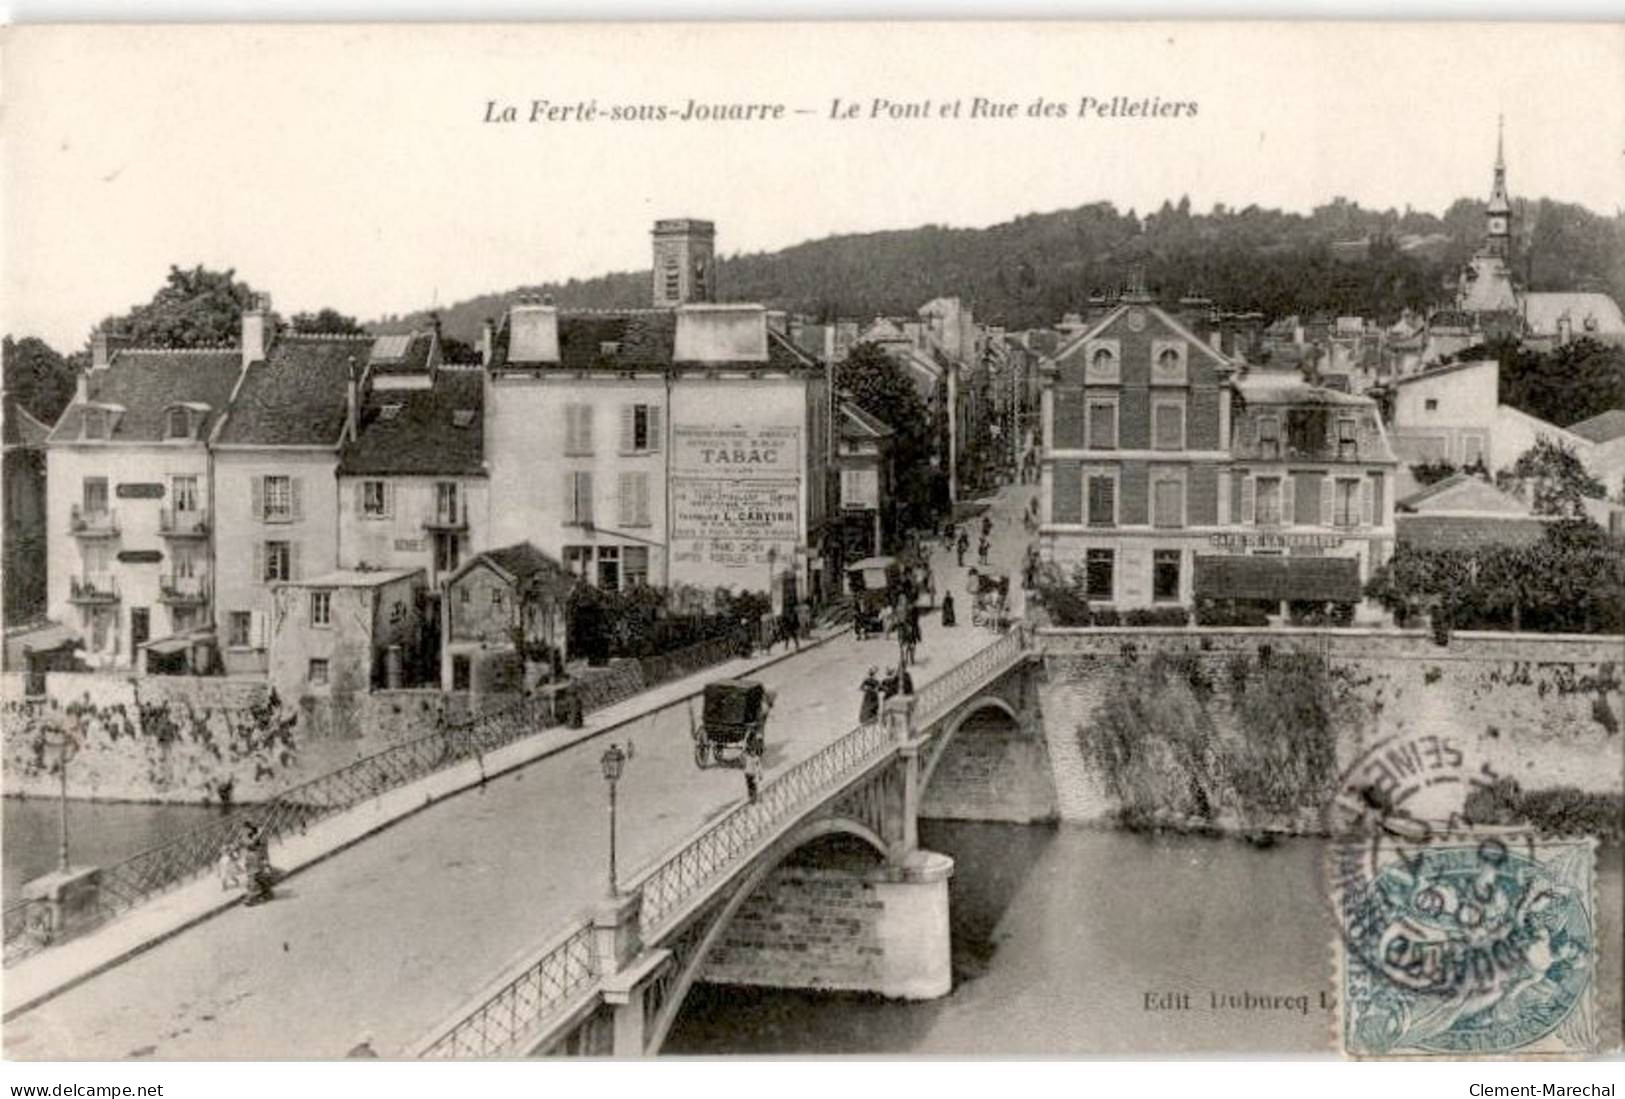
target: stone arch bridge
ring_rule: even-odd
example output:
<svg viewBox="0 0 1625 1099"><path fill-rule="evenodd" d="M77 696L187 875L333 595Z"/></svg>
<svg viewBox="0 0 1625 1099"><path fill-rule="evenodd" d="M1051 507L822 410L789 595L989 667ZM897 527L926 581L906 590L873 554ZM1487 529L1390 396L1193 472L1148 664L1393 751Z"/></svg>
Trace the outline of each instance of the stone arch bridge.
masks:
<svg viewBox="0 0 1625 1099"><path fill-rule="evenodd" d="M1054 790L1045 752L1037 692L1042 665L1030 632L1018 627L910 697L889 700L881 722L857 728L766 782L757 801L739 805L659 860L590 916L564 929L416 1043L411 1053L426 1058L505 1057L556 1054L635 1056L658 1053L692 984L701 978L789 987L861 989L901 998L932 998L950 991L948 897L952 860L919 847L917 825L920 815L1024 821L1054 817ZM796 856L833 843L846 855L838 863ZM989 723L974 720L993 712L1009 720Z"/></svg>

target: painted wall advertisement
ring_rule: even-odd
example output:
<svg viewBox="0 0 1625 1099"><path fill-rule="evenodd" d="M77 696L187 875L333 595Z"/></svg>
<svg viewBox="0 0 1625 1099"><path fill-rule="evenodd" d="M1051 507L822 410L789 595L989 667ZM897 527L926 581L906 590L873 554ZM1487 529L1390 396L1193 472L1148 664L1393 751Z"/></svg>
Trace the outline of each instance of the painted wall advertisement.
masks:
<svg viewBox="0 0 1625 1099"><path fill-rule="evenodd" d="M765 588L769 569L793 568L800 537L799 458L799 428L792 426L734 427L674 426L672 501L673 564L682 572L720 582L732 582L755 588ZM724 579L720 572L742 573Z"/></svg>

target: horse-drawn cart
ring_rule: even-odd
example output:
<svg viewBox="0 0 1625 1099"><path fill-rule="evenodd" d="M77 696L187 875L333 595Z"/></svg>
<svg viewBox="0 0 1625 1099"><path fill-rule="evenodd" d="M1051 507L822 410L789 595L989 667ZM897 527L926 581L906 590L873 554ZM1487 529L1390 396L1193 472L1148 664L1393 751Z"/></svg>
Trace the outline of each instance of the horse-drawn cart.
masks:
<svg viewBox="0 0 1625 1099"><path fill-rule="evenodd" d="M774 694L758 682L746 679L718 680L707 685L704 691L702 717L696 724L691 706L689 713L696 765L702 769L716 766L737 768L743 767L746 754L761 756L765 748L765 723L774 701Z"/></svg>

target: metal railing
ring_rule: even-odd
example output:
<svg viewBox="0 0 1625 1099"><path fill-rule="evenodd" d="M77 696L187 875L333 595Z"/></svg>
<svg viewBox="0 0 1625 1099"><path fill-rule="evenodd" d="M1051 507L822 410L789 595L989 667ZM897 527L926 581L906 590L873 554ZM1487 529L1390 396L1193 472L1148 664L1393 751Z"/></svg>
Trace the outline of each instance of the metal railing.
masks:
<svg viewBox="0 0 1625 1099"><path fill-rule="evenodd" d="M1027 633L1025 627L1017 626L993 643L927 684L915 693L915 726L922 726L945 713L981 688L992 678L1017 661L1028 646Z"/></svg>
<svg viewBox="0 0 1625 1099"><path fill-rule="evenodd" d="M524 1052L515 1048L522 1038L578 993L591 986L600 975L590 922L568 928L561 938L470 1013L420 1051L419 1056L426 1059L482 1058Z"/></svg>
<svg viewBox="0 0 1625 1099"><path fill-rule="evenodd" d="M116 511L107 508L90 510L76 504L70 508L70 532L76 535L91 536L104 536L115 535L120 531Z"/></svg>
<svg viewBox="0 0 1625 1099"><path fill-rule="evenodd" d="M667 920L713 883L725 877L784 823L797 817L845 784L851 775L884 757L894 748L889 730L879 722L857 727L763 786L756 801L737 806L667 859L640 876L633 888L641 894L640 920L646 942L656 941Z"/></svg>
<svg viewBox="0 0 1625 1099"><path fill-rule="evenodd" d="M119 600L119 588L116 575L109 573L88 573L70 577L70 601L87 603L100 602L115 602Z"/></svg>
<svg viewBox="0 0 1625 1099"><path fill-rule="evenodd" d="M879 722L857 727L763 785L757 800L736 806L670 855L637 876L628 888L639 895L640 937L645 944L656 945L691 905L757 855L789 824L851 783L852 779L888 757L897 748L889 727ZM591 925L574 924L519 972L421 1048L420 1056L431 1058L515 1056L527 1052L516 1046L522 1038L542 1038L548 1018L599 977L591 945ZM1026 646L1025 632L1016 629L955 667L926 689L945 685L929 698L922 693L919 713L938 714L957 703L960 692L977 689L1019 659Z"/></svg>
<svg viewBox="0 0 1625 1099"><path fill-rule="evenodd" d="M198 509L185 509L179 510L165 507L160 510L159 530L161 535L186 537L191 536L205 536L208 532L207 517L203 511Z"/></svg>
<svg viewBox="0 0 1625 1099"><path fill-rule="evenodd" d="M366 757L284 791L269 801L247 806L103 869L101 879L100 916L89 925L99 925L159 894L211 872L244 822L255 821L267 842L304 831L314 823L462 761L479 756L559 724L551 698L538 695L502 709L489 711ZM4 961L6 965L51 944L47 925L42 942L39 903L21 902L4 908ZM671 654L675 666L686 667L708 656L726 660L726 649L711 641ZM624 699L619 695L584 696L584 714Z"/></svg>
<svg viewBox="0 0 1625 1099"><path fill-rule="evenodd" d="M206 601L208 592L208 580L206 572L192 575L169 574L160 578L160 601L167 603L179 603L188 604Z"/></svg>

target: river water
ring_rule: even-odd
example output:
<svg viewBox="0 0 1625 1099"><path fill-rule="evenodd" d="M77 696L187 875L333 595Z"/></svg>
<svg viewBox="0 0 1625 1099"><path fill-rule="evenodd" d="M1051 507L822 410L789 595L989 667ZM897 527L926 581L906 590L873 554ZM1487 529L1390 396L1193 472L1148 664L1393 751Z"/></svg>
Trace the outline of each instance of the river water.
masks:
<svg viewBox="0 0 1625 1099"><path fill-rule="evenodd" d="M75 864L107 866L171 838L220 814L219 808L184 805L78 801L69 800L69 823L70 857ZM8 903L17 896L16 890L29 879L54 870L58 862L59 804L55 799L5 797L0 822L0 865L3 869L0 891Z"/></svg>
<svg viewBox="0 0 1625 1099"><path fill-rule="evenodd" d="M954 991L941 1000L907 1004L864 995L695 986L663 1049L668 1054L1156 1055L1230 1052L1324 1054L1332 1037L1332 948L1335 926L1319 896L1323 841L1295 838L1261 850L1237 839L1139 835L1098 829L923 821L921 844L956 859L950 894ZM106 866L219 814L218 808L72 801L69 824L74 861ZM52 800L5 798L3 822L4 894L10 900L21 882L55 867L58 808ZM1599 855L1602 924L1612 930L1598 995L1599 1016L1620 1032L1622 849L1613 845Z"/></svg>
<svg viewBox="0 0 1625 1099"><path fill-rule="evenodd" d="M695 986L662 1052L693 1055L742 1054L1081 1055L1269 1052L1325 1055L1334 1036L1332 918L1319 897L1323 841L1296 838L1262 850L1235 839L1140 835L1075 827L1033 827L974 823L921 822L921 845L956 859L950 894L954 991L939 1001L904 1003L863 995ZM1601 853L1599 894L1613 943L1604 946L1598 1008L1619 1042L1621 856L1617 845Z"/></svg>

